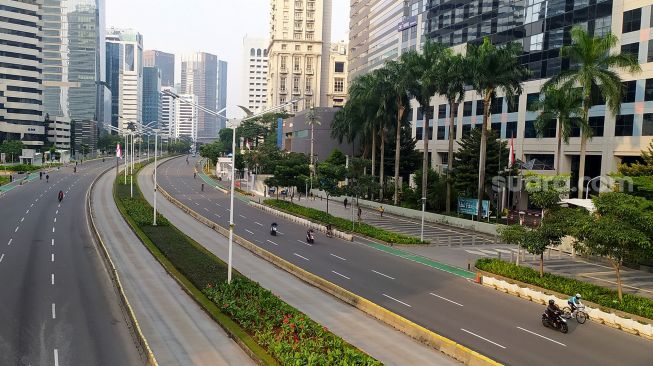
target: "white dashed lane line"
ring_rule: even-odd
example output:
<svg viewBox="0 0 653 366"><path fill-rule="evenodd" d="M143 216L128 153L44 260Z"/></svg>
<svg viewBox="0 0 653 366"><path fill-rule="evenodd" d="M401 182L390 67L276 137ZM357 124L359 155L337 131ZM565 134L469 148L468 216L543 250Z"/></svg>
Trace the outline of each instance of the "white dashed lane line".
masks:
<svg viewBox="0 0 653 366"><path fill-rule="evenodd" d="M51 262L54 262L55 260L55 256L53 252L51 255Z"/></svg>
<svg viewBox="0 0 653 366"><path fill-rule="evenodd" d="M346 261L346 259L337 255L336 255L332 253L330 253L330 256L332 256L341 260Z"/></svg>
<svg viewBox="0 0 653 366"><path fill-rule="evenodd" d="M382 293L383 296L392 300L408 307L412 307L412 306L406 303L388 295L384 293Z"/></svg>
<svg viewBox="0 0 653 366"><path fill-rule="evenodd" d="M9 239L9 240L7 245L11 245L11 244L13 240L13 238Z"/></svg>
<svg viewBox="0 0 653 366"><path fill-rule="evenodd" d="M566 344L556 341L552 339L539 334L526 329L518 326L517 328L528 333L532 334L544 339L548 340L552 342L560 345L566 347Z"/></svg>
<svg viewBox="0 0 653 366"><path fill-rule="evenodd" d="M332 270L331 272L335 274L348 280L352 279L348 277L337 272Z"/></svg>
<svg viewBox="0 0 653 366"><path fill-rule="evenodd" d="M253 235L255 234L251 231L247 229L245 229L245 231L252 235Z"/></svg>
<svg viewBox="0 0 653 366"><path fill-rule="evenodd" d="M4 252L1 256L0 254L0 263L1 263L5 255Z"/></svg>
<svg viewBox="0 0 653 366"><path fill-rule="evenodd" d="M461 307L463 307L463 305L459 303L446 298L436 294L432 293L429 294L433 296L449 302Z"/></svg>
<svg viewBox="0 0 653 366"><path fill-rule="evenodd" d="M58 355L58 350L56 349L54 349L54 364L55 366L59 366Z"/></svg>
<svg viewBox="0 0 653 366"><path fill-rule="evenodd" d="M296 253L293 253L294 255L307 261L311 261L309 259Z"/></svg>
<svg viewBox="0 0 653 366"><path fill-rule="evenodd" d="M239 214L240 217L244 219L248 219L244 216Z"/></svg>
<svg viewBox="0 0 653 366"><path fill-rule="evenodd" d="M494 345L499 347L503 349L506 349L506 347L499 344L481 336L474 333L463 328L460 329L465 332L483 340Z"/></svg>
<svg viewBox="0 0 653 366"><path fill-rule="evenodd" d="M376 271L377 270L373 270L371 271L377 274L393 280L395 280L395 278L380 272Z"/></svg>
<svg viewBox="0 0 653 366"><path fill-rule="evenodd" d="M16 233L19 229L19 226L17 226L15 230Z"/></svg>
<svg viewBox="0 0 653 366"><path fill-rule="evenodd" d="M56 319L56 308L55 303L52 303L52 319Z"/></svg>
<svg viewBox="0 0 653 366"><path fill-rule="evenodd" d="M270 240L268 240L266 241L276 246L278 246L278 244Z"/></svg>
<svg viewBox="0 0 653 366"><path fill-rule="evenodd" d="M261 226L261 227L264 225L258 222L255 222L255 224Z"/></svg>
<svg viewBox="0 0 653 366"><path fill-rule="evenodd" d="M54 285L54 281L55 275L53 274L51 274L51 285Z"/></svg>
<svg viewBox="0 0 653 366"><path fill-rule="evenodd" d="M53 239L51 239L51 245L54 246L55 240Z"/></svg>

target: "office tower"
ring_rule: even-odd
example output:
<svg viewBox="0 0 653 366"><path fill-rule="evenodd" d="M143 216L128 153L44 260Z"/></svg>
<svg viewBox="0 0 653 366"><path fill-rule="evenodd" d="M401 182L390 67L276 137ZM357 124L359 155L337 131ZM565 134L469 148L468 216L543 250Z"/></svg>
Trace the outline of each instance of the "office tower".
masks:
<svg viewBox="0 0 653 366"><path fill-rule="evenodd" d="M347 65L348 61L347 50L347 42L340 42L338 43L332 43L329 58L329 77L328 100L328 107L343 107L347 99L348 74Z"/></svg>
<svg viewBox="0 0 653 366"><path fill-rule="evenodd" d="M158 128L162 111L161 98L161 75L159 69L156 67L143 67L143 99L142 118L140 119L142 123L154 128Z"/></svg>
<svg viewBox="0 0 653 366"><path fill-rule="evenodd" d="M176 105L178 102L175 98L167 94L161 94L161 109L160 128L163 133L167 133L171 136L175 136L176 130ZM172 87L163 87L161 91L170 91L175 94L177 94L177 90Z"/></svg>
<svg viewBox="0 0 653 366"><path fill-rule="evenodd" d="M194 104L199 104L199 99L197 96L190 94L180 94L179 98L189 102L187 103L177 101L175 104L175 130L174 137L178 138L187 137L191 142L196 142L198 138L198 132L199 110Z"/></svg>
<svg viewBox="0 0 653 366"><path fill-rule="evenodd" d="M4 9L0 18L0 29L15 29L20 28L20 35L13 32L0 32L0 55L4 61L0 68L0 142L7 140L20 140L29 148L36 148L44 145L45 132L42 94L43 44L41 40L42 12L43 0L37 0L30 3L22 1L3 0Z"/></svg>
<svg viewBox="0 0 653 366"><path fill-rule="evenodd" d="M162 87L174 87L175 65L175 56L176 55L156 50L145 50L143 53L143 67L155 67L159 68L161 75L161 83Z"/></svg>
<svg viewBox="0 0 653 366"><path fill-rule="evenodd" d="M253 112L264 110L266 105L268 68L268 44L267 40L256 38L250 38L246 36L243 39L243 72L241 82L243 89L240 104L245 106Z"/></svg>
<svg viewBox="0 0 653 366"><path fill-rule="evenodd" d="M267 106L273 106L284 103L296 98L306 98L292 107L292 111L296 111L313 106L328 106L329 66L330 37L331 29L331 0L300 0L296 1L278 0L271 0L270 44L268 52L269 64L267 87Z"/></svg>
<svg viewBox="0 0 653 366"><path fill-rule="evenodd" d="M216 111L221 111L227 107L227 98L228 76L228 64L226 61L218 60L217 83L217 96ZM225 127L226 119L218 117L218 130ZM220 114L226 115L226 109Z"/></svg>
<svg viewBox="0 0 653 366"><path fill-rule="evenodd" d="M199 105L208 109L215 111L217 103L217 85L218 59L216 55L203 52L194 52L196 53L184 54L181 58L181 88L180 93L185 94L194 95ZM218 130L218 119L214 116L200 110L197 122L197 137L202 138L216 138Z"/></svg>
<svg viewBox="0 0 653 366"><path fill-rule="evenodd" d="M142 55L143 51L143 38L141 34L133 30L112 28L107 30L106 41L107 67L107 74L106 81L112 94L112 125L122 130L127 128L129 122L139 122L142 115L143 69Z"/></svg>

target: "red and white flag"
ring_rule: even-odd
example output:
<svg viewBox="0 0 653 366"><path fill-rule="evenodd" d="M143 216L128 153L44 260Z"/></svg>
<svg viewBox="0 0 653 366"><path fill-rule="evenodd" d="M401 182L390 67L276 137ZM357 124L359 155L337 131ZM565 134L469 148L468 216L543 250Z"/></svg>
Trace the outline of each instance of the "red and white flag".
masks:
<svg viewBox="0 0 653 366"><path fill-rule="evenodd" d="M121 147L119 142L117 145L116 152L116 156L117 158L121 158L122 156L122 152Z"/></svg>
<svg viewBox="0 0 653 366"><path fill-rule="evenodd" d="M514 165L515 161L515 154L514 147L513 138L511 138L510 143L509 158L509 162L508 167L510 168Z"/></svg>

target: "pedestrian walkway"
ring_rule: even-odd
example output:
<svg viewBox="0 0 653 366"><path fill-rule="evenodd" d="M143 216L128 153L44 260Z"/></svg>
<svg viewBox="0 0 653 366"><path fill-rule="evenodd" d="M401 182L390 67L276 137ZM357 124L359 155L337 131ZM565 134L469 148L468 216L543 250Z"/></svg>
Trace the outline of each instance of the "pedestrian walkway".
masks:
<svg viewBox="0 0 653 366"><path fill-rule="evenodd" d="M17 187L21 185L38 179L39 177L38 172L33 172L31 173L27 173L17 178L15 174L13 182L0 186L0 193L8 192Z"/></svg>

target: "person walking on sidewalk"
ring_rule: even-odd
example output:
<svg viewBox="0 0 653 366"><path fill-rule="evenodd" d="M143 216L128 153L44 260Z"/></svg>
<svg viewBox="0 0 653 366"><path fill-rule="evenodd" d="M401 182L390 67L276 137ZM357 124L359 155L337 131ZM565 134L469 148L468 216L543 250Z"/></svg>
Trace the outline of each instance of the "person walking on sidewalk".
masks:
<svg viewBox="0 0 653 366"><path fill-rule="evenodd" d="M347 208L348 200L346 197L343 202L345 209Z"/></svg>
<svg viewBox="0 0 653 366"><path fill-rule="evenodd" d="M379 207L380 217L383 217L384 209L384 208L381 204Z"/></svg>
<svg viewBox="0 0 653 366"><path fill-rule="evenodd" d="M359 224L361 221L362 213L362 209L360 205L358 205L357 216Z"/></svg>

